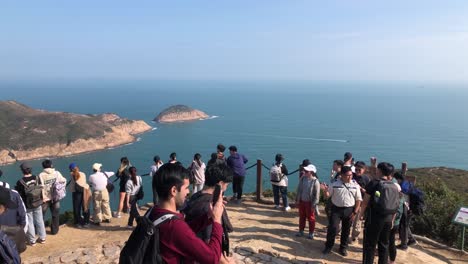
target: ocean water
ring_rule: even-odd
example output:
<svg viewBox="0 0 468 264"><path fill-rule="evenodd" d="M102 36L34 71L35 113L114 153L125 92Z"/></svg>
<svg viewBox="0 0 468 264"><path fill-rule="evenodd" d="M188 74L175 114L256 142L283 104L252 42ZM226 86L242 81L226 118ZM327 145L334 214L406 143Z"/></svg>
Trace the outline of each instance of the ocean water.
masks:
<svg viewBox="0 0 468 264"><path fill-rule="evenodd" d="M176 152L181 163L188 165L196 152L202 153L202 158L206 163L218 143L237 146L240 152L249 158L248 167L260 159L268 166L272 164L275 154L282 153L285 158L284 162L290 171L295 170L304 158L308 158L317 166L319 178L327 179L330 173L332 160L341 159L346 151L352 152L356 160L364 160L367 164L370 157L375 156L380 161L389 161L399 168L402 162L408 162L409 167L443 166L464 169L468 169L468 105L468 86L449 84L430 84L386 82L358 82L216 81L114 81L88 80L79 81L0 81L0 100L14 100L32 107L53 111L81 113L106 113L111 112L130 119L142 119L155 128L151 131L141 135L137 142L116 148L75 156L53 159L54 166L68 178L68 164L75 161L88 176L94 162L102 163L105 170L114 171L118 168L120 157L127 156L141 174L148 172L154 155L160 155L165 162L171 152ZM185 104L208 113L212 118L202 121L171 124L158 124L151 121L162 109L175 104ZM5 172L1 180L14 184L21 175L18 163L0 167ZM248 193L255 190L255 168L248 171L245 188ZM146 200L151 201L151 179L144 177ZM41 171L41 160L31 161L34 174ZM290 190L295 189L298 177L293 174L290 178ZM264 188L270 188L267 172L264 169ZM112 194L112 209L116 208L117 194ZM71 208L70 194L62 207Z"/></svg>

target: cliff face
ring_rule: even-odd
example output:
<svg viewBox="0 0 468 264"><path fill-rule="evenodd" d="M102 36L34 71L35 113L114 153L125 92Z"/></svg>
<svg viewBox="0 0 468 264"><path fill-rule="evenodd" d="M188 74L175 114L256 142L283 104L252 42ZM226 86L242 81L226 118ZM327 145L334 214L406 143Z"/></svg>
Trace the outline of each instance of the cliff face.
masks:
<svg viewBox="0 0 468 264"><path fill-rule="evenodd" d="M191 108L187 106L183 105L176 105L165 109L153 120L162 123L180 122L197 120L204 119L210 117L205 113L199 110Z"/></svg>
<svg viewBox="0 0 468 264"><path fill-rule="evenodd" d="M136 140L135 135L151 130L151 126L140 120L129 120L113 114L91 115L86 115L58 112L50 112L33 109L12 101L0 101L0 141L0 163L6 164L20 160L36 159L46 157L58 157L71 155L104 149L130 143Z"/></svg>

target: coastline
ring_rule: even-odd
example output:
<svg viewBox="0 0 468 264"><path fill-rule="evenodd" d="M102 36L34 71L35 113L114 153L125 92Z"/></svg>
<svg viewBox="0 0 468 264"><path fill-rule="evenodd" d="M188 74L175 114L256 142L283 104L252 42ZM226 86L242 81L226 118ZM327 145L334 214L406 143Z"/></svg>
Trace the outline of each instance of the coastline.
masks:
<svg viewBox="0 0 468 264"><path fill-rule="evenodd" d="M122 146L139 141L137 136L152 130L153 128L142 120L132 121L132 124L126 124L113 127L111 132L106 132L101 138L79 139L69 144L57 144L50 146L39 147L34 149L21 151L11 150L14 155L15 159L9 155L10 151L4 149L0 151L0 164L2 166L22 161L35 160L47 158L57 158L73 156L105 150Z"/></svg>

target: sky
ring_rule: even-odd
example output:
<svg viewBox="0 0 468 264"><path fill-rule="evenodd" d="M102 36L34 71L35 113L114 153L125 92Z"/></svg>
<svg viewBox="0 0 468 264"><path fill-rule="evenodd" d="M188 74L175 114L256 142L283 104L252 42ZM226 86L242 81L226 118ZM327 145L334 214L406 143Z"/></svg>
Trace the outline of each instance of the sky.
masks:
<svg viewBox="0 0 468 264"><path fill-rule="evenodd" d="M357 1L352 0L302 1L251 0L221 1L115 1L87 1L8 1L0 0L0 80L70 79L185 80L342 80L412 81L427 82L435 81L468 82L468 0L438 1Z"/></svg>

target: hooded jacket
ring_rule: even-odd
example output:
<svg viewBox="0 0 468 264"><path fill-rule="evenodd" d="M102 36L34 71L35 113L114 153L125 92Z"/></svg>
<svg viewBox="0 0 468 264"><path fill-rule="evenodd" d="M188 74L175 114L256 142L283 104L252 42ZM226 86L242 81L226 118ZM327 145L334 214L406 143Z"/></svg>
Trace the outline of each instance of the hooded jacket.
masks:
<svg viewBox="0 0 468 264"><path fill-rule="evenodd" d="M249 161L248 160L244 155L237 153L234 154L229 156L227 160L227 164L231 169L232 167L235 176L240 176L244 177L246 173L245 167L244 164L245 164Z"/></svg>
<svg viewBox="0 0 468 264"><path fill-rule="evenodd" d="M57 181L66 183L67 180L62 175L59 171L57 171L53 168L46 168L38 175L40 179L40 181L44 187L43 190L43 198L44 202L46 202L52 200L52 188L53 184Z"/></svg>

